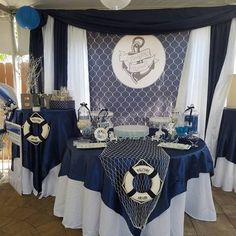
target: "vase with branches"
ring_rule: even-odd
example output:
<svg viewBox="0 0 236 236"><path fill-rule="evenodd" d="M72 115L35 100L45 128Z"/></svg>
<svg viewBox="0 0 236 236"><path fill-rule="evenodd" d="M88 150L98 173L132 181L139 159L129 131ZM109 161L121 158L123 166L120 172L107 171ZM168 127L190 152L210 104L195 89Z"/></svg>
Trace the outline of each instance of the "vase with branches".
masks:
<svg viewBox="0 0 236 236"><path fill-rule="evenodd" d="M36 58L35 58L32 56L30 56L29 64L29 68L27 78L27 93L36 94L40 93L39 92L39 78L43 69L42 64L42 57Z"/></svg>
<svg viewBox="0 0 236 236"><path fill-rule="evenodd" d="M16 60L17 66L16 65L17 69L16 71L17 75L21 80L22 88L21 100L21 104L23 109L28 109L34 107L40 107L41 105L41 94L38 94L41 92L40 87L40 81L41 73L43 70L42 61L42 57L36 58L32 57L34 56L27 57L23 56L25 57L17 57L17 62Z"/></svg>

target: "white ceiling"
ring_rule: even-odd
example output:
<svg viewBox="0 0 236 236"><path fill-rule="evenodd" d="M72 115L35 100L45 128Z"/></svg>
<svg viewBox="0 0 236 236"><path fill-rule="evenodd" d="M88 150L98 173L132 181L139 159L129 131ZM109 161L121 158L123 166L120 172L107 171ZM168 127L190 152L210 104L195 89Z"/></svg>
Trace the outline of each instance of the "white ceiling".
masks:
<svg viewBox="0 0 236 236"><path fill-rule="evenodd" d="M0 0L0 4L2 4L10 8L18 8L25 5L30 5L37 8L46 9L50 9L48 8L55 9L106 9L99 0ZM204 0L131 0L131 3L124 9L151 9L172 8L195 7L221 6L223 5L236 4L236 0L208 0L210 1Z"/></svg>

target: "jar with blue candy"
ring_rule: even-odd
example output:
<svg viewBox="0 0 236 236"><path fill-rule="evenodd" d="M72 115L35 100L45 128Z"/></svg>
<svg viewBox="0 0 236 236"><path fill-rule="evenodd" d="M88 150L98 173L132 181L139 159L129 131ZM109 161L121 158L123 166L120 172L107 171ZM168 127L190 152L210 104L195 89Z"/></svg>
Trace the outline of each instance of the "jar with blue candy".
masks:
<svg viewBox="0 0 236 236"><path fill-rule="evenodd" d="M188 133L197 133L198 131L198 113L193 104L189 105L191 106L188 106L184 113L184 118L185 126L188 127Z"/></svg>

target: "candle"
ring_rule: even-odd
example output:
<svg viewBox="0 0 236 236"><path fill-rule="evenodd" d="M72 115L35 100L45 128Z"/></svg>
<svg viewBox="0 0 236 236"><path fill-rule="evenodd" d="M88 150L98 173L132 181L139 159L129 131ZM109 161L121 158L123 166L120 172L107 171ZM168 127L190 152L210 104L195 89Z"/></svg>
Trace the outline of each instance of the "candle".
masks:
<svg viewBox="0 0 236 236"><path fill-rule="evenodd" d="M229 91L227 99L227 108L236 108L236 74L232 75L230 88Z"/></svg>

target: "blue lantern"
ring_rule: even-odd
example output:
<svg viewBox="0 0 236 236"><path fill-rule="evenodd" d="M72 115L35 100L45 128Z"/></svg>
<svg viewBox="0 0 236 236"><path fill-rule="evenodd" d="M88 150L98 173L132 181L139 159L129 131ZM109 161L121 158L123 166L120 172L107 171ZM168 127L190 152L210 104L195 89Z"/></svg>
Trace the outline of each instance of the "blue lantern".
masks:
<svg viewBox="0 0 236 236"><path fill-rule="evenodd" d="M16 11L16 20L19 25L24 28L31 29L29 30L36 29L40 24L41 18L39 12L33 8L29 6L24 6L20 8Z"/></svg>

